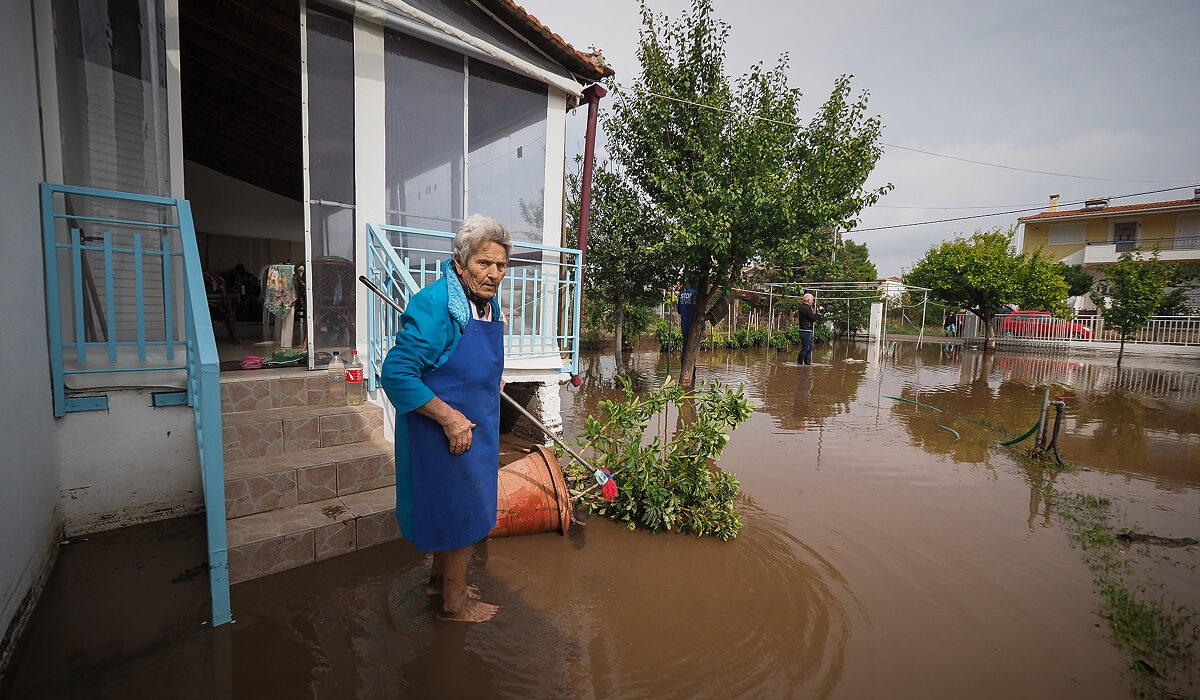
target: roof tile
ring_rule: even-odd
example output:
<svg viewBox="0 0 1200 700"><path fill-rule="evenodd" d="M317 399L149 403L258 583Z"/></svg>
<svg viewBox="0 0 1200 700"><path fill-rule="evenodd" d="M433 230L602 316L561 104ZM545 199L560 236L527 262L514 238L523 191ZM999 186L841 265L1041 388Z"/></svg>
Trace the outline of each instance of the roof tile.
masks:
<svg viewBox="0 0 1200 700"><path fill-rule="evenodd" d="M608 65L599 49L586 53L576 49L523 8L512 0L478 0L484 6L564 66L581 77L594 81L613 76L616 72Z"/></svg>
<svg viewBox="0 0 1200 700"><path fill-rule="evenodd" d="M1019 218L1020 221L1026 221L1067 217L1076 217L1080 216L1099 217L1110 215L1116 213L1157 209L1167 209L1190 206L1200 207L1200 200L1192 199L1113 206L1108 206L1103 208L1063 210L1042 212L1029 216Z"/></svg>

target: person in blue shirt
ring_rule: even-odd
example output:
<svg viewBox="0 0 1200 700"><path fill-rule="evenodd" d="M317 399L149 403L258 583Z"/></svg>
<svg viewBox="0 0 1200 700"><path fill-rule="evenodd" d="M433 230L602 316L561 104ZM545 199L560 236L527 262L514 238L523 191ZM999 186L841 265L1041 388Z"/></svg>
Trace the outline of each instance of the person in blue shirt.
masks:
<svg viewBox="0 0 1200 700"><path fill-rule="evenodd" d="M690 288L682 291L679 296L677 304L677 310L680 315L681 329L685 337L689 331L695 311L695 290Z"/></svg>
<svg viewBox="0 0 1200 700"><path fill-rule="evenodd" d="M680 316L680 321L682 337L686 340L695 315L696 297L696 293L694 289L690 288L682 291L679 296L677 304L677 310ZM681 351L681 363L682 361L682 349Z"/></svg>
<svg viewBox="0 0 1200 700"><path fill-rule="evenodd" d="M405 309L396 341L383 362L382 386L397 413L395 434L396 512L401 532L420 551L433 552L431 572L426 592L443 597L442 618L479 623L491 619L500 607L481 601L477 592L466 584L466 570L473 545L487 536L496 523L499 452L499 395L502 388L504 325L496 296L507 269L512 237L497 219L475 215L465 220L452 241L452 256L442 264L442 277L413 296Z"/></svg>

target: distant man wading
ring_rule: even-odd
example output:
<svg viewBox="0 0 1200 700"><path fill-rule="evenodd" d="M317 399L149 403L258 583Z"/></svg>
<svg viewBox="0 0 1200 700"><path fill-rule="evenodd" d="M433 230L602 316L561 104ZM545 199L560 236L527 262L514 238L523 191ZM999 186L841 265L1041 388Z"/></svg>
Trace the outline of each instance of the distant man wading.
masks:
<svg viewBox="0 0 1200 700"><path fill-rule="evenodd" d="M810 293L805 293L802 298L803 302L799 311L799 327L801 342L801 347L797 359L797 364L806 365L812 365L811 356L814 345L814 335L815 325L823 321L824 317L815 312L813 306L816 298Z"/></svg>
<svg viewBox="0 0 1200 700"><path fill-rule="evenodd" d="M419 291L408 303L395 344L383 361L382 386L397 412L395 468L396 474L397 517L402 534L413 542L417 550L434 552L426 592L443 598L442 618L477 623L491 619L500 607L481 601L476 591L466 585L466 570L473 545L485 537L496 523L499 440L498 424L503 365L503 323L496 295L506 271L512 241L507 230L497 219L475 215L464 221L452 242L452 257L442 265L443 278Z"/></svg>

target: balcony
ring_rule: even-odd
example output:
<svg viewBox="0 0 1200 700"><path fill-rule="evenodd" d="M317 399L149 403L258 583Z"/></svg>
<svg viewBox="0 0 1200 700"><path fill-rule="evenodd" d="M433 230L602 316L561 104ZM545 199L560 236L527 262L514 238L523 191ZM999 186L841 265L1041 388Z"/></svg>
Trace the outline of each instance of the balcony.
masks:
<svg viewBox="0 0 1200 700"><path fill-rule="evenodd" d="M1147 259L1156 247L1160 252L1160 260L1170 262L1200 262L1200 237L1194 237L1144 239L1137 241L1107 242L1088 242L1084 250L1082 264L1087 265L1103 264L1117 262L1121 254L1136 247L1140 248L1139 256Z"/></svg>
<svg viewBox="0 0 1200 700"><path fill-rule="evenodd" d="M501 310L506 320L504 345L506 371L550 371L574 375L578 370L582 259L579 251L514 240L507 273L498 294ZM403 306L411 296L440 277L442 264L449 256L453 234L399 226L368 224L367 277ZM371 299L368 314L369 355L368 382L373 389L384 358L400 325L400 314L376 299Z"/></svg>

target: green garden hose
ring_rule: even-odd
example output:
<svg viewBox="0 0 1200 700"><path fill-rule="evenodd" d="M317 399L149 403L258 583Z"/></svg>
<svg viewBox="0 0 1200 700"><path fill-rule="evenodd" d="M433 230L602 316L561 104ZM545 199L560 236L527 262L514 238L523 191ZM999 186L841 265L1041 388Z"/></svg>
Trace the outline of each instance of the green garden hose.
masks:
<svg viewBox="0 0 1200 700"><path fill-rule="evenodd" d="M926 404L900 397L886 395L883 397L927 408L944 413L942 409Z"/></svg>
<svg viewBox="0 0 1200 700"><path fill-rule="evenodd" d="M946 430L953 434L955 438L955 441L959 441L961 438L960 434L954 429L942 424L937 424L937 426Z"/></svg>
<svg viewBox="0 0 1200 700"><path fill-rule="evenodd" d="M1041 421L1038 421L1024 434L1014 439L998 443L1001 445L1006 446L1010 446L1020 442L1030 437L1037 431Z"/></svg>

